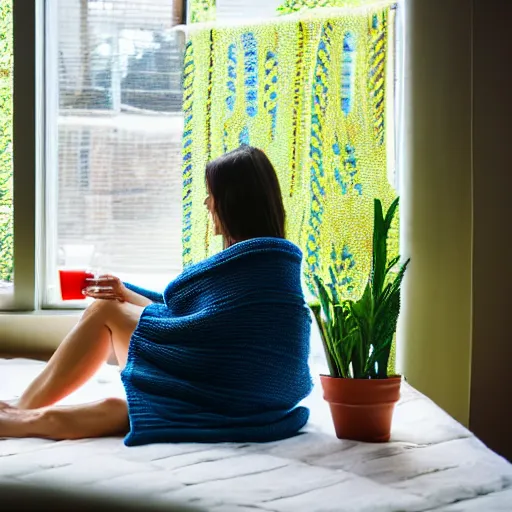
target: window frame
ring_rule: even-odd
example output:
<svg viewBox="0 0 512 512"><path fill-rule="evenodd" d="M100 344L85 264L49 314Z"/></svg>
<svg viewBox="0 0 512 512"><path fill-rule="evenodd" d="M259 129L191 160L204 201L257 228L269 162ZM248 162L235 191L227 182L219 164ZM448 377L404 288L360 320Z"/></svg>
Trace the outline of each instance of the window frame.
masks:
<svg viewBox="0 0 512 512"><path fill-rule="evenodd" d="M53 106L58 107L58 88L49 86L46 82L46 76L58 76L58 59L54 58L56 41L45 37L56 22L56 3L51 0L12 0L13 32L13 164L13 217L14 237L13 242L14 264L14 276L12 293L0 294L0 312L32 312L44 310L82 310L81 306L45 306L42 293L45 289L49 262L44 243L49 219L57 213L52 186L48 186L47 179L51 175L57 177L56 173L46 173L57 164L57 147L49 142L56 139L56 134L47 118L47 113ZM176 2L175 15L181 25L186 24L188 11L187 0Z"/></svg>
<svg viewBox="0 0 512 512"><path fill-rule="evenodd" d="M42 117L45 113L41 110L43 95L41 73L44 65L41 28L42 0L35 0L28 2L21 0L13 0L12 6L13 28L13 156L13 218L14 234L13 245L14 267L14 286L11 294L0 295L0 310L32 311L38 308L37 278L39 271L39 263L37 239L41 223L41 145Z"/></svg>

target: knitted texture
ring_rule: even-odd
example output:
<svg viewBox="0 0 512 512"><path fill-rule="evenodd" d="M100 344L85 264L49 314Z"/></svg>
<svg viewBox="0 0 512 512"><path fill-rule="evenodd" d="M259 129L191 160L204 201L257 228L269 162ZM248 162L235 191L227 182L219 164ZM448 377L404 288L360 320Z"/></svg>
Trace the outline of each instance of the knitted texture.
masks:
<svg viewBox="0 0 512 512"><path fill-rule="evenodd" d="M128 401L130 429L124 443L129 446L160 442L265 442L289 437L297 433L307 422L309 410L297 404L310 393L312 386L308 365L311 318L301 290L301 250L286 240L263 238L239 243L197 264L189 266L180 276L169 284L162 295L128 285L132 289L158 302L145 308L130 342L127 364L121 375Z"/></svg>

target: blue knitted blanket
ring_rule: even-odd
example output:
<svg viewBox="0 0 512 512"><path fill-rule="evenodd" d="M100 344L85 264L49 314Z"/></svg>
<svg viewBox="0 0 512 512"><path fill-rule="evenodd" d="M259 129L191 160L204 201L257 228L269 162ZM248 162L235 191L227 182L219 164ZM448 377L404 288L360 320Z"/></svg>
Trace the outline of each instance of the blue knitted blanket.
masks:
<svg viewBox="0 0 512 512"><path fill-rule="evenodd" d="M312 386L308 363L311 320L301 287L301 250L292 243L282 239L262 238L239 243L197 264L190 266L177 278L169 284L162 295L129 285L132 289L156 302L144 310L130 342L127 364L121 375L128 401L130 431L124 441L129 446L160 442L267 442L295 435L307 422L309 410L297 404L310 393Z"/></svg>

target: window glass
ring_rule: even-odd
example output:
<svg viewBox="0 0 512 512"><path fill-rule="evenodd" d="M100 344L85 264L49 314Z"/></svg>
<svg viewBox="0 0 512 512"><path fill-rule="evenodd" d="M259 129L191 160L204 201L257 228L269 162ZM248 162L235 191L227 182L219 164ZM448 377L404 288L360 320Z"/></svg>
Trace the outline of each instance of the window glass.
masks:
<svg viewBox="0 0 512 512"><path fill-rule="evenodd" d="M46 71L47 94L46 187L47 204L46 227L46 281L44 301L45 305L59 304L58 268L91 268L100 272L112 272L124 279L151 288L162 288L181 271L181 140L183 125L181 106L181 77L184 35L174 27L180 22L178 5L172 0L119 0L113 1L57 0L49 6L47 34L48 64Z"/></svg>

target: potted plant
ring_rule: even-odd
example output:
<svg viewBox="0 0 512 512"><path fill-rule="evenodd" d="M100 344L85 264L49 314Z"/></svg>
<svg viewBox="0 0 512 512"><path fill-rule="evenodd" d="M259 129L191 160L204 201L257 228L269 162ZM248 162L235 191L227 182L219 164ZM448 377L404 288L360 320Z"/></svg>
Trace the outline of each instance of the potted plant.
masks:
<svg viewBox="0 0 512 512"><path fill-rule="evenodd" d="M340 299L335 289L327 287L319 276L314 276L319 302L311 306L320 330L329 369L330 375L321 375L321 381L324 392L324 399L329 403L337 437L341 439L349 439L371 442L384 442L389 441L393 411L400 394L401 376L388 376L388 364L400 309L400 288L409 260L396 270L401 256L388 257L388 235L399 201L397 197L384 216L381 201L375 198L374 205L373 253L371 272L362 296L358 300Z"/></svg>

